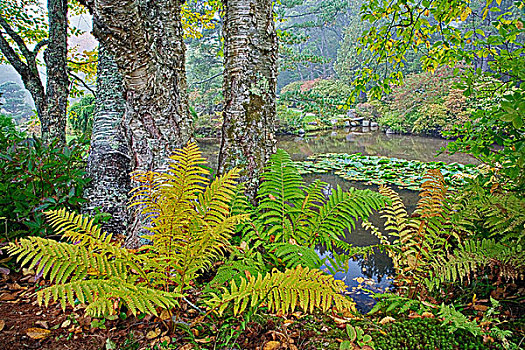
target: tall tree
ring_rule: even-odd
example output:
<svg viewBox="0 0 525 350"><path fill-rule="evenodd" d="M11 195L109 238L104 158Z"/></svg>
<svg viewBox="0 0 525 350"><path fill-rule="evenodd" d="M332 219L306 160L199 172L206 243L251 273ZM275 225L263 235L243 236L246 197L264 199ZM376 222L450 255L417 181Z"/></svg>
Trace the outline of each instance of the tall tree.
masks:
<svg viewBox="0 0 525 350"><path fill-rule="evenodd" d="M34 9L40 6L39 2L34 0L21 2L13 0L0 3L0 51L5 59L9 62L20 75L25 86L33 98L41 124L42 138L56 137L65 142L65 135L68 91L69 91L69 82L67 68L67 34L68 30L67 13L67 0L48 0L48 24ZM44 83L39 74L37 57L41 49L46 45L48 46L44 54L47 74L45 90ZM34 44L33 50L29 49L30 44ZM47 35L46 28L50 28Z"/></svg>
<svg viewBox="0 0 525 350"><path fill-rule="evenodd" d="M274 125L275 121L275 95L277 72L277 39L272 10L272 0L225 0L224 5L224 56L225 68L223 88L225 101L221 143L219 158L219 174L235 166L242 167L241 180L246 182L246 192L253 200L258 184L258 179L269 156L275 151Z"/></svg>
<svg viewBox="0 0 525 350"><path fill-rule="evenodd" d="M112 57L101 45L99 49L99 60L97 70L97 83L96 104L90 150L87 166L88 175L92 180L86 190L85 195L89 202L85 210L89 213L94 214L96 207L112 216L109 221L103 224L104 230L114 233L125 233L129 223L129 214L127 209L128 193L131 189L130 182L131 161L122 123L125 110L125 104L122 78Z"/></svg>

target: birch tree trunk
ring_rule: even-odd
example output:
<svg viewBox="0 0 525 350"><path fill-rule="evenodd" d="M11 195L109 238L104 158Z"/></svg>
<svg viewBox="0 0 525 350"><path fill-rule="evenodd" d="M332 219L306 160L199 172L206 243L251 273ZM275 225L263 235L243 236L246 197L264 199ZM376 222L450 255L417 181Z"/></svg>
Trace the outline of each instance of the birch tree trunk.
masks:
<svg viewBox="0 0 525 350"><path fill-rule="evenodd" d="M100 44L99 49L99 58L97 70L97 85L96 104L90 150L87 165L88 175L92 180L85 192L85 196L88 200L88 204L85 209L89 215L95 214L97 208L112 215L111 219L102 225L103 229L110 233L125 234L129 223L129 213L127 208L128 194L131 188L130 183L131 160L128 145L124 135L124 131L122 123L125 110L125 104L122 78L112 57Z"/></svg>
<svg viewBox="0 0 525 350"><path fill-rule="evenodd" d="M224 9L225 69L223 86L225 102L218 173L223 173L233 167L242 167L241 180L246 182L246 192L253 201L258 185L258 179L269 157L275 150L274 126L275 122L275 96L277 72L277 40L272 11L272 0L224 0Z"/></svg>
<svg viewBox="0 0 525 350"><path fill-rule="evenodd" d="M123 77L126 105L123 125L130 150L132 171L163 170L167 164L167 159L174 149L182 147L192 138L193 131L188 104L185 68L185 49L181 19L181 0L79 0L93 12L93 33L113 56L120 72ZM140 245L140 237L144 219L134 211L130 216L126 246L133 247Z"/></svg>
<svg viewBox="0 0 525 350"><path fill-rule="evenodd" d="M125 124L126 136L129 142L132 159L132 170L157 170L162 168L167 158L173 150L186 144L192 138L192 126L187 99L187 85L185 73L185 49L180 11L182 2L178 0L155 1L149 0L98 0L85 2L91 8L94 15L94 34L112 54L123 77L126 103Z"/></svg>

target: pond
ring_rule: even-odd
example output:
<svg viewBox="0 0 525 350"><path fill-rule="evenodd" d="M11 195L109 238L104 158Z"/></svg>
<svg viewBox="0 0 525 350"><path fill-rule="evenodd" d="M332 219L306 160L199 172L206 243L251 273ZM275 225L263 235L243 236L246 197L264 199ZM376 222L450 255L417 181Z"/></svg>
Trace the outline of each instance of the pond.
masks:
<svg viewBox="0 0 525 350"><path fill-rule="evenodd" d="M283 149L289 153L293 160L300 161L317 154L330 153L359 153L370 156L382 156L427 162L432 161L441 161L446 163L477 164L475 159L463 154L446 154L436 155L441 148L446 146L449 141L437 138L408 135L399 135L387 134L365 128L353 128L321 132L299 136L279 136L278 141L278 147ZM367 291L384 292L391 287L394 273L391 259L384 253L377 252L365 259L361 258L349 261L349 268L347 273L336 273L335 278L345 281L348 286L348 293L357 303L358 309L363 312L369 311L375 302ZM309 174L303 175L307 183L319 179L327 183L332 187L339 185L345 190L351 187L376 190L379 186L362 182L347 181L331 172L320 174ZM365 246L378 243L378 239L366 231L358 228L346 234L345 241L357 246ZM414 211L418 199L418 192L394 186L390 186L399 193L409 212ZM216 164L219 146L216 140L201 140L199 144L203 153L207 155L211 164ZM375 225L381 228L383 223L380 215L375 214L369 220ZM318 252L321 257L326 257L329 253L321 247L317 247Z"/></svg>

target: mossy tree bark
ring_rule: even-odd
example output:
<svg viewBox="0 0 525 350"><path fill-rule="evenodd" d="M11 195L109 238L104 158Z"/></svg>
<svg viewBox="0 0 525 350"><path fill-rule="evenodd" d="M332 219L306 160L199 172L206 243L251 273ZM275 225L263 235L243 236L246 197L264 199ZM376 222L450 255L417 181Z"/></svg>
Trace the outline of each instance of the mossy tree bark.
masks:
<svg viewBox="0 0 525 350"><path fill-rule="evenodd" d="M131 188L130 180L131 162L128 144L125 138L122 122L125 111L124 91L122 78L112 57L101 43L99 47L99 58L97 70L97 85L96 104L90 150L87 165L88 175L92 180L85 192L85 197L89 200L84 210L91 216L95 214L97 207L101 211L112 215L111 219L102 225L103 229L110 233L124 234L129 224L129 213L127 208L128 200L128 193Z"/></svg>
<svg viewBox="0 0 525 350"><path fill-rule="evenodd" d="M233 167L242 167L241 180L246 182L246 192L253 201L258 185L258 179L269 157L275 150L274 126L275 122L275 96L277 72L277 40L272 11L272 0L224 0L224 9L225 69L223 86L225 103L218 173L223 173Z"/></svg>
<svg viewBox="0 0 525 350"><path fill-rule="evenodd" d="M187 99L187 85L185 73L185 49L181 19L181 0L152 1L148 0L82 0L92 12L94 24L93 33L112 55L123 77L126 103L125 122L126 136L129 140L132 159L132 170L157 170L163 167L167 158L173 150L186 144L192 138L192 126Z"/></svg>
<svg viewBox="0 0 525 350"><path fill-rule="evenodd" d="M69 90L69 84L67 64L67 35L68 23L67 16L68 4L67 0L48 0L49 30L49 42L44 54L44 58L46 65L47 76L46 81L46 96L48 112L48 117L41 121L42 136L45 140L51 137L56 137L65 143L66 137L66 119Z"/></svg>
<svg viewBox="0 0 525 350"><path fill-rule="evenodd" d="M93 33L112 55L123 78L126 106L123 124L130 151L132 171L164 170L168 157L174 149L182 147L192 138L193 130L189 111L185 67L185 49L181 17L181 0L154 1L150 0L80 0L93 14ZM131 213L126 244L131 247L140 245L139 238L144 219L135 213Z"/></svg>

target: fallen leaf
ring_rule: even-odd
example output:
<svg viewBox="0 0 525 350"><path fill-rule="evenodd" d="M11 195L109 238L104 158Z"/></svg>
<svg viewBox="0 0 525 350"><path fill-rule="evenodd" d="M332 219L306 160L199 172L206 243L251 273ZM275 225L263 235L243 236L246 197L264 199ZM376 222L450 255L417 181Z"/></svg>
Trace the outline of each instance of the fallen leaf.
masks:
<svg viewBox="0 0 525 350"><path fill-rule="evenodd" d="M24 276L33 275L35 274L34 270L25 268L23 268L22 271Z"/></svg>
<svg viewBox="0 0 525 350"><path fill-rule="evenodd" d="M65 320L61 325L61 328L67 328L71 323L72 322L68 319L69 320Z"/></svg>
<svg viewBox="0 0 525 350"><path fill-rule="evenodd" d="M204 344L211 342L212 340L211 338L207 337L208 338L199 339L195 339L195 342L199 343Z"/></svg>
<svg viewBox="0 0 525 350"><path fill-rule="evenodd" d="M5 326L5 322L4 320L0 320L0 331L2 331Z"/></svg>
<svg viewBox="0 0 525 350"><path fill-rule="evenodd" d="M328 316L333 319L337 325L342 325L350 322L350 320L348 319L339 318L331 315Z"/></svg>
<svg viewBox="0 0 525 350"><path fill-rule="evenodd" d="M276 341L269 341L264 345L263 350L275 350L280 348L280 342Z"/></svg>
<svg viewBox="0 0 525 350"><path fill-rule="evenodd" d="M387 316L383 318L379 321L380 324L384 324L391 323L396 321L395 318L388 316Z"/></svg>
<svg viewBox="0 0 525 350"><path fill-rule="evenodd" d="M421 316L424 318L434 318L434 314L431 313L427 311L423 312Z"/></svg>
<svg viewBox="0 0 525 350"><path fill-rule="evenodd" d="M488 308L488 306L484 305L475 305L473 306L474 310L479 311L486 311Z"/></svg>
<svg viewBox="0 0 525 350"><path fill-rule="evenodd" d="M8 288L11 290L21 290L23 289L19 284L15 282L16 283L10 284L9 283Z"/></svg>
<svg viewBox="0 0 525 350"><path fill-rule="evenodd" d="M157 328L153 331L149 331L146 336L147 339L153 339L159 336L161 332L162 331L158 328Z"/></svg>
<svg viewBox="0 0 525 350"><path fill-rule="evenodd" d="M166 344L170 344L171 342L171 338L169 336L165 336L161 338L160 341Z"/></svg>
<svg viewBox="0 0 525 350"><path fill-rule="evenodd" d="M9 301L16 300L16 298L13 294L7 293L3 293L0 297L0 301Z"/></svg>
<svg viewBox="0 0 525 350"><path fill-rule="evenodd" d="M168 310L164 309L161 313L159 317L162 320L168 320L171 316Z"/></svg>
<svg viewBox="0 0 525 350"><path fill-rule="evenodd" d="M46 329L50 328L49 327L47 321L45 321L39 320L41 321L36 321L35 324L40 326Z"/></svg>
<svg viewBox="0 0 525 350"><path fill-rule="evenodd" d="M38 340L39 339L44 339L51 335L51 331L46 329L38 328L28 328L26 331L26 333L30 338Z"/></svg>

